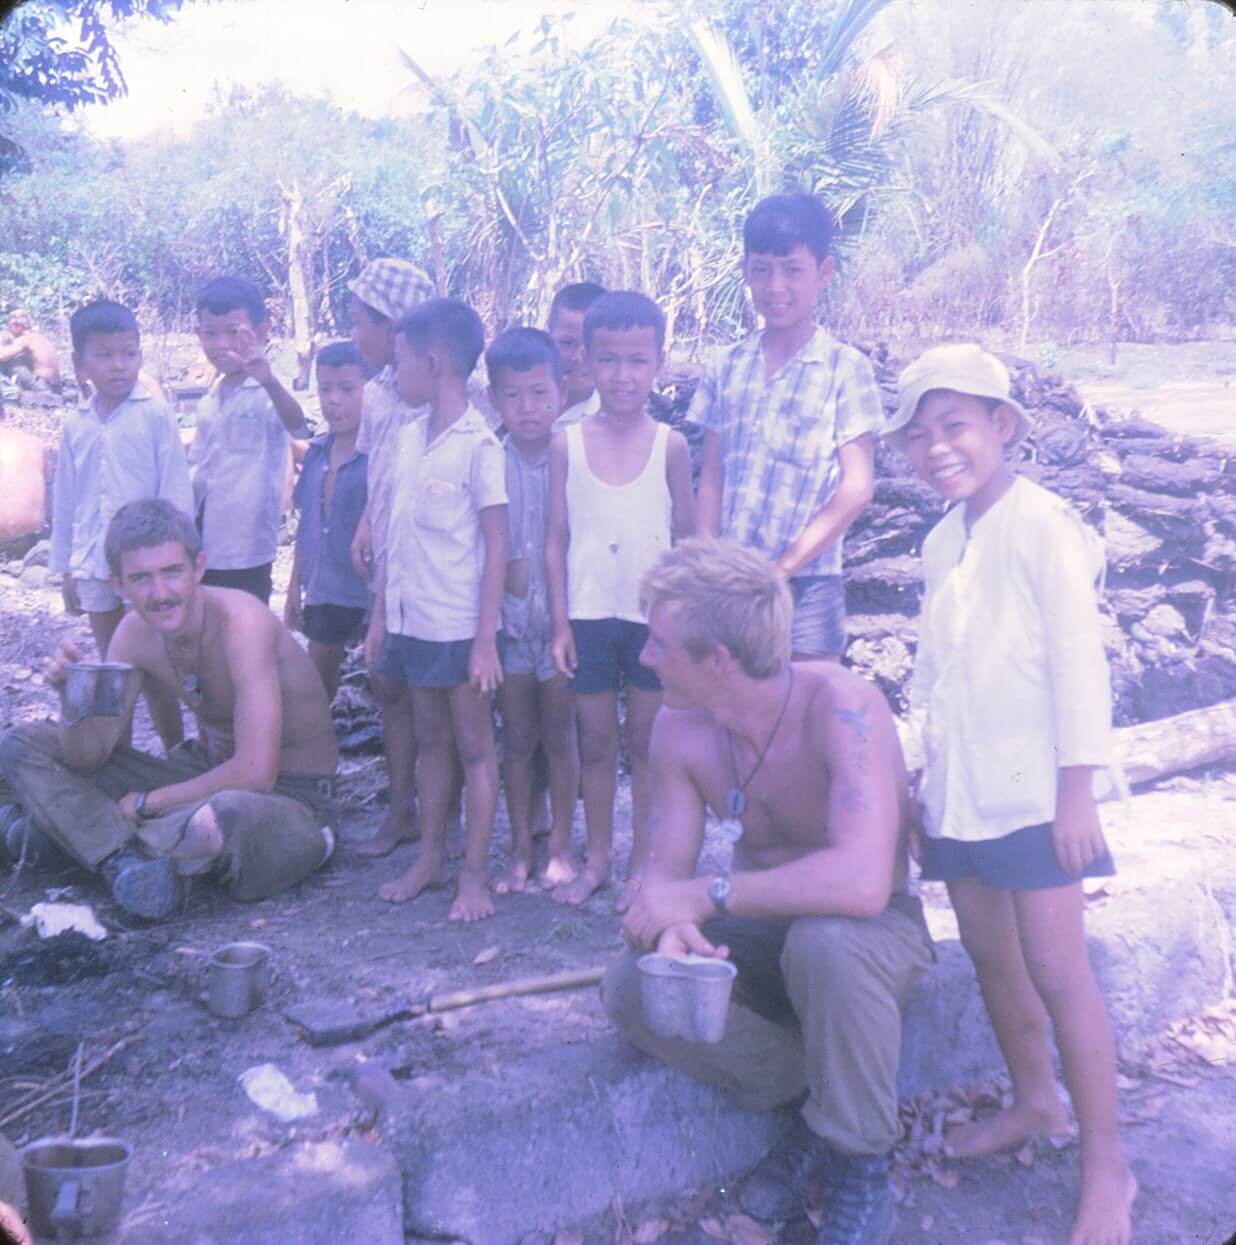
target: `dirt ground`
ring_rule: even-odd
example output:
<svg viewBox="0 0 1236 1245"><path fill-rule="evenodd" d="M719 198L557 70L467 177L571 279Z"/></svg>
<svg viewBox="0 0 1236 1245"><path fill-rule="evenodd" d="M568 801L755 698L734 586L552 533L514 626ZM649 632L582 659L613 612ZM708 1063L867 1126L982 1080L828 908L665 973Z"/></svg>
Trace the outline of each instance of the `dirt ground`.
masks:
<svg viewBox="0 0 1236 1245"><path fill-rule="evenodd" d="M184 1200L196 1174L229 1161L275 1152L295 1138L367 1136L374 1119L351 1081L359 1061L374 1061L406 1088L430 1093L435 1082L480 1066L497 1066L520 1053L534 1030L547 1044L593 1034L606 1025L593 992L515 1001L394 1025L361 1042L338 1048L309 1048L279 1014L279 1008L312 997L343 996L375 1010L410 996L605 963L621 946L610 891L576 913L535 894L501 900L497 918L464 928L447 924L448 891L393 908L376 899L377 885L406 864L414 848L379 863L356 857L351 845L372 832L383 810L381 765L374 756L346 757L341 792L349 812L335 860L300 887L259 905L240 906L204 886L176 918L152 926L124 917L97 882L77 872L0 877L0 1131L16 1144L67 1130L71 1096L68 1068L83 1043L80 1129L125 1137L135 1144L119 1241L134 1245L193 1209ZM1155 1064L1132 1058L1122 1069L1126 1141L1142 1190L1136 1217L1140 1245L1218 1245L1236 1229L1236 1041L1211 1050L1218 1057ZM941 1176L920 1174L904 1183L897 1241L1022 1245L1062 1241L1076 1189L1076 1150L1047 1150L982 1162ZM0 574L0 728L51 713L54 701L39 672L43 655L66 632L90 646L84 621L65 618L57 591ZM810 1227L742 1224L730 1190L687 1191L672 1205L616 1209L576 1235L559 1233L558 1244L661 1240L665 1244L811 1240ZM273 949L273 975L267 1005L240 1022L215 1019L201 1004L204 959L217 944L256 938ZM53 897L90 902L110 933L102 943L41 944L18 920L33 904ZM264 1062L276 1064L299 1090L316 1092L320 1109L312 1120L290 1126L255 1108L236 1082L242 1072ZM1233 776L1213 773L1188 780L1220 801L1234 798ZM493 858L495 870L504 863L505 819L500 815ZM284 548L275 576L285 584L289 557ZM626 826L630 800L624 788L618 824ZM136 743L150 740L149 726L139 721Z"/></svg>
<svg viewBox="0 0 1236 1245"><path fill-rule="evenodd" d="M299 888L258 905L240 906L203 886L177 918L151 926L124 917L93 878L31 870L0 884L0 1126L15 1144L67 1129L71 1097L67 1073L80 1040L84 1044L81 1128L131 1139L136 1144L119 1242L142 1242L149 1230L187 1212L183 1196L204 1168L276 1151L294 1139L366 1135L371 1113L351 1088L358 1060L374 1061L404 1086L430 1091L434 1083L483 1066L498 1066L526 1050L531 1025L546 1043L593 1035L606 1024L592 990L551 999L516 1001L391 1026L363 1042L336 1048L309 1048L278 1012L305 997L342 996L374 1010L408 996L605 963L620 946L611 892L576 913L535 894L500 901L498 918L465 928L446 923L447 892L394 908L375 899L376 888L412 850L385 862L366 862L348 849L372 830L382 810L376 760L363 758L345 761L344 794L352 808L335 861ZM1139 1242L1221 1242L1236 1226L1236 1063L1174 1063L1155 1072L1135 1060L1124 1067L1126 1140L1144 1191L1138 1208ZM1061 1239L1075 1192L1075 1150L1043 1151L910 1178L904 1188L898 1242L1045 1243ZM24 589L0 575L0 644L5 724L40 716L52 707L38 671L38 655L66 630L84 639L84 624L64 617L54 591ZM217 944L255 938L272 947L274 969L268 1004L240 1022L216 1019L201 1004L204 958ZM748 1239L731 1192L711 1188L672 1205L624 1209L625 1228L669 1244ZM53 897L90 902L110 932L106 941L51 948L16 923L33 903ZM242 1071L269 1061L284 1071L298 1090L316 1092L320 1108L313 1120L290 1126L253 1107L236 1082ZM627 1239L613 1211L578 1238L592 1245ZM1232 777L1216 773L1187 781L1223 801L1236 797ZM792 1243L811 1240L803 1225L770 1225L766 1239ZM495 867L503 862L504 822L496 834Z"/></svg>

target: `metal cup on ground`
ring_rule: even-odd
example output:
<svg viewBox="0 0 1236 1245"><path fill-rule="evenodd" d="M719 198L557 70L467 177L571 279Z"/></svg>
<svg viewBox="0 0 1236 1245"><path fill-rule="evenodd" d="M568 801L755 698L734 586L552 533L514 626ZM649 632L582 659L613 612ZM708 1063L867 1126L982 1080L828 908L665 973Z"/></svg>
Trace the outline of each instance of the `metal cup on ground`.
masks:
<svg viewBox="0 0 1236 1245"><path fill-rule="evenodd" d="M264 998L268 979L270 948L263 944L252 942L236 942L219 947L211 956L209 962L206 1000L209 1010L217 1016L228 1018L239 1018L254 1010Z"/></svg>
<svg viewBox="0 0 1236 1245"><path fill-rule="evenodd" d="M141 672L128 663L116 662L89 663L80 662L69 665L61 690L62 722L70 725L91 717L123 717L132 707L140 690L142 679Z"/></svg>
<svg viewBox="0 0 1236 1245"><path fill-rule="evenodd" d="M729 961L700 956L675 957L658 953L641 956L638 964L645 1022L660 1037L714 1043L723 1039L731 993L737 970Z"/></svg>
<svg viewBox="0 0 1236 1245"><path fill-rule="evenodd" d="M101 1137L75 1140L56 1138L35 1140L22 1148L21 1155L31 1227L36 1236L65 1240L101 1235L114 1229L119 1222L124 1190L125 1172L133 1151L128 1143L115 1138Z"/></svg>

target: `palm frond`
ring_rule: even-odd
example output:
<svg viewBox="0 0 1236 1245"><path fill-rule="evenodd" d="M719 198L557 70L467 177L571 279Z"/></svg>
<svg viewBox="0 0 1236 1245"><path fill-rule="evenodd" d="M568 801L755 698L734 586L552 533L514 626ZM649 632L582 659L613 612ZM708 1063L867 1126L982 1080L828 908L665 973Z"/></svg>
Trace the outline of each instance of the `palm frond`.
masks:
<svg viewBox="0 0 1236 1245"><path fill-rule="evenodd" d="M829 33L829 38L821 53L818 71L822 77L832 76L838 71L851 51L855 42L875 18L893 0L844 0L835 17Z"/></svg>
<svg viewBox="0 0 1236 1245"><path fill-rule="evenodd" d="M738 60L726 37L715 28L702 21L694 21L689 24L688 33L692 43L703 63L716 100L732 134L755 153L759 146L759 126Z"/></svg>
<svg viewBox="0 0 1236 1245"><path fill-rule="evenodd" d="M1020 138L1035 156L1053 166L1059 163L1059 153L1031 125L1018 115L992 91L989 83L949 78L931 83L912 84L905 93L904 104L906 112L915 112L941 105L965 105L984 113L1001 122Z"/></svg>

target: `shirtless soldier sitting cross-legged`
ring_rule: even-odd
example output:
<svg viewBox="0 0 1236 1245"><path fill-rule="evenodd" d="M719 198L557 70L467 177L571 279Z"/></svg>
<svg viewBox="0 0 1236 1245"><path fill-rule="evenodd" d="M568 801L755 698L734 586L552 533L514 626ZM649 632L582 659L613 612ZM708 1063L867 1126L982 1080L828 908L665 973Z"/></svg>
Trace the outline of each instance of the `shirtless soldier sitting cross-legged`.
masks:
<svg viewBox="0 0 1236 1245"><path fill-rule="evenodd" d="M136 687L123 714L15 727L0 738L0 769L29 816L31 837L37 842L41 832L84 867L103 873L117 902L130 913L149 918L168 916L180 902L187 875L211 873L238 900L259 900L296 883L322 865L333 851L334 783L337 753L324 687L307 655L268 609L243 591L201 586L205 563L193 520L166 501L146 499L121 506L108 526L104 546L115 590L132 604L110 642L107 661L128 663L142 673L141 686L165 744L174 744L166 760L127 747ZM48 684L60 688L78 652L72 641L64 641L44 669ZM182 704L196 717L199 738L180 744Z"/></svg>
<svg viewBox="0 0 1236 1245"><path fill-rule="evenodd" d="M740 1202L757 1218L790 1219L804 1214L804 1203L824 1203L816 1245L876 1245L890 1239L893 1217L887 1158L898 1134L897 1073L901 1031L900 1005L933 955L920 904L906 890L905 771L891 714L877 688L833 662L789 663L792 604L788 587L767 559L730 541L694 539L664 554L643 580L642 598L651 634L640 657L662 680L666 699L652 730L651 860L623 926L631 950L609 968L603 987L605 1007L614 1024L639 1048L730 1095L748 1111L801 1101L801 1119L741 1187ZM714 1045L660 1037L645 1024L641 1006L637 955L654 948L666 953L728 957L738 970L724 1038ZM695 876L709 807L735 842L732 872Z"/></svg>

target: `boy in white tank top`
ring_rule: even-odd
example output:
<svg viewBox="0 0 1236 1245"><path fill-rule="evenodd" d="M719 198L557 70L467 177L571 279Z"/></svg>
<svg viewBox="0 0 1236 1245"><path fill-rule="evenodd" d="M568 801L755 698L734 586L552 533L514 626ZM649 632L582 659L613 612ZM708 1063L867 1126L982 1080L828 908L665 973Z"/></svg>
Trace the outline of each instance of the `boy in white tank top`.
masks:
<svg viewBox="0 0 1236 1245"><path fill-rule="evenodd" d="M646 402L663 360L665 317L653 302L639 293L614 291L590 305L583 325L585 349L600 401L600 410L556 433L550 451L546 558L555 663L571 680L577 698L582 786L587 828L587 859L575 879L556 888L553 899L578 906L609 880L619 732L618 691L626 693L625 743L632 770L633 842L626 883L617 903L621 912L630 903L631 884L647 860L649 803L648 744L652 723L661 703L660 682L639 660L648 632L639 604L639 584L645 572L672 543L695 533L695 512L686 439L648 416Z"/></svg>

